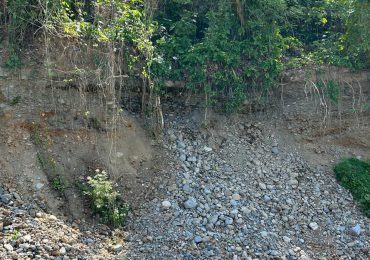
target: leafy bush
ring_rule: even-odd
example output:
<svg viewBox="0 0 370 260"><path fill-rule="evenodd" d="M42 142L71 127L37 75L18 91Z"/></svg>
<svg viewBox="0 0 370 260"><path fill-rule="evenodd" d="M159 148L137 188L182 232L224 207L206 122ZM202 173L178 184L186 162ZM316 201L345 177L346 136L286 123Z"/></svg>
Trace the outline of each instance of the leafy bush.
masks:
<svg viewBox="0 0 370 260"><path fill-rule="evenodd" d="M317 86L323 95L327 96L330 101L334 104L338 104L340 97L341 86L339 82L334 80L330 80L326 82L322 79L317 82Z"/></svg>
<svg viewBox="0 0 370 260"><path fill-rule="evenodd" d="M286 17L281 25L282 35L286 38L293 38L295 42L291 41L286 55L296 57L302 56L304 57L311 53L316 62L321 63L347 67L354 70L363 69L368 69L370 66L370 27L368 26L370 21L370 5L369 1L359 0L337 1L317 0L313 1L301 0L286 0L287 8L285 13ZM295 50L301 45L304 47L298 52Z"/></svg>
<svg viewBox="0 0 370 260"><path fill-rule="evenodd" d="M21 50L25 45L29 43L29 38L33 37L32 33L38 29L43 27L47 28L51 27L50 17L59 17L60 7L62 0L58 1L20 0L14 0L10 1L5 1L5 4L1 5L2 9L0 12L0 28L5 28L5 38L7 39L8 49L8 56L5 60L5 65L10 68L17 68L22 65L21 58ZM49 10L47 14L45 10Z"/></svg>
<svg viewBox="0 0 370 260"><path fill-rule="evenodd" d="M334 167L334 171L338 180L341 184L341 185L349 190L353 196L355 200L359 201L362 208L365 214L370 218L370 162L367 162L353 158L349 158L344 160L338 164Z"/></svg>
<svg viewBox="0 0 370 260"><path fill-rule="evenodd" d="M226 111L235 111L248 95L257 94L266 95L274 85L277 77L282 69L282 52L284 46L277 21L281 19L280 12L284 10L284 1L277 0L263 1L213 1L211 5L201 1L179 0L163 6L157 17L161 29L158 33L156 51L158 57L153 64L152 72L160 85L166 80L184 80L188 89L200 93L204 93L210 104L222 101Z"/></svg>
<svg viewBox="0 0 370 260"><path fill-rule="evenodd" d="M116 226L122 225L124 220L127 216L129 210L129 206L121 200L120 195L113 187L113 183L109 180L105 171L96 170L97 174L93 177L88 177L88 190L84 193L91 198L94 211L101 217L103 222L109 224Z"/></svg>
<svg viewBox="0 0 370 260"><path fill-rule="evenodd" d="M340 39L340 43L339 47L348 67L355 69L369 69L370 67L370 1L356 0L354 4L350 11L352 12L347 21L346 26L346 30L345 34L341 35Z"/></svg>
<svg viewBox="0 0 370 260"><path fill-rule="evenodd" d="M157 96L167 90L163 86L169 81L179 81L191 91L204 94L207 106L219 103L228 111L236 111L246 98L255 97L267 97L285 66L299 68L303 65L321 63L345 66L354 69L365 69L370 67L370 14L370 5L368 1L360 0L337 1L327 0L262 0L258 1L244 0L227 1L177 0L160 1L144 0L127 0L123 1L101 0L84 1L80 0L13 0L6 4L0 4L0 29L4 28L4 37L7 41L6 65L11 68L16 68L22 65L20 51L34 32L45 33L45 39L55 35L66 36L94 49L96 64L101 70L101 75L109 79L128 75L130 80L144 78L143 111L155 111ZM112 66L123 71L108 70ZM335 104L336 98L336 94L330 97ZM336 90L336 85L330 85L331 90ZM105 62L109 56L111 63Z"/></svg>

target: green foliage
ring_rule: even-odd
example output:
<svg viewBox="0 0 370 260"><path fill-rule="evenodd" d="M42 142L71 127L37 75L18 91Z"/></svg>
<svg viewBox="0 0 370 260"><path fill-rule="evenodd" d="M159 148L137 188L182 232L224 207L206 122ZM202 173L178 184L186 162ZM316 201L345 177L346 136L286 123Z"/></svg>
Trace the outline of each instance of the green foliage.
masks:
<svg viewBox="0 0 370 260"><path fill-rule="evenodd" d="M9 235L9 239L13 241L17 241L19 239L20 235L20 233L18 229L14 229Z"/></svg>
<svg viewBox="0 0 370 260"><path fill-rule="evenodd" d="M347 14L348 7L351 1L343 0L339 1L323 0L286 0L287 8L285 13L286 17L283 24L283 35L289 36L293 36L305 45L307 49L312 48L314 43L321 40L332 36L338 33L343 32L344 28L344 19Z"/></svg>
<svg viewBox="0 0 370 260"><path fill-rule="evenodd" d="M316 85L323 94L328 97L331 102L335 104L338 104L340 96L340 83L336 81L332 80L330 80L327 82L326 82L322 80L318 81Z"/></svg>
<svg viewBox="0 0 370 260"><path fill-rule="evenodd" d="M284 7L283 1L277 0L273 1L261 1L257 2L241 1L240 14L242 18L238 17L235 2L215 1L211 4L201 3L197 1L174 1L163 9L158 16L159 23L163 25L157 36L157 57L153 66L152 71L155 77L159 82L163 82L167 79L176 80L185 80L189 90L206 94L214 99L209 103L226 100L225 107L226 111L235 111L251 91L256 91L266 95L273 86L277 77L282 69L282 52L284 48L283 39L280 34L278 25L279 13Z"/></svg>
<svg viewBox="0 0 370 260"><path fill-rule="evenodd" d="M226 111L235 111L246 98L261 97L266 98L275 85L280 73L284 68L299 68L304 65L321 64L330 64L344 66L354 69L368 69L370 65L370 5L368 1L358 0L264 0L258 1L246 0L224 1L178 0L158 1L158 6L152 6L155 1L143 0L127 0L123 1L103 0L84 1L80 0L12 0L1 13L0 25L6 29L8 41L6 67L15 68L22 66L20 51L34 32L45 32L48 36L56 34L76 39L82 45L92 47L95 64L101 71L103 77L111 77L109 70L112 64L124 65L126 74L134 78L140 73L150 91L149 96L166 92L163 86L166 81L183 81L188 90L204 94L207 100L206 106L222 104ZM330 83L328 87L333 103L337 102L336 86ZM114 61L108 62L107 50L114 53ZM149 107L142 111L152 111Z"/></svg>
<svg viewBox="0 0 370 260"><path fill-rule="evenodd" d="M306 61L305 57L312 56L311 62L329 64L348 67L352 69L368 69L370 66L369 60L370 56L370 5L368 1L358 0L342 0L338 1L326 0L317 0L313 1L301 0L287 0L286 20L282 25L282 35L288 38L294 37L294 41L289 42L286 55L295 61L297 61L296 57L304 58L299 61Z"/></svg>
<svg viewBox="0 0 370 260"><path fill-rule="evenodd" d="M14 46L10 46L9 48L8 46L8 57L5 61L5 67L10 68L8 69L13 69L20 68L22 64L20 56L20 53L17 51L16 50Z"/></svg>
<svg viewBox="0 0 370 260"><path fill-rule="evenodd" d="M13 98L12 99L9 103L11 106L14 106L18 104L22 99L22 97L21 96L17 96Z"/></svg>
<svg viewBox="0 0 370 260"><path fill-rule="evenodd" d="M364 110L370 110L370 102L368 102L364 104Z"/></svg>
<svg viewBox="0 0 370 260"><path fill-rule="evenodd" d="M7 14L4 16L8 15L9 17L8 22L9 42L18 47L21 46L26 35L27 30L28 26L38 21L38 12L37 8L38 5L36 0L14 0L8 1L7 10Z"/></svg>
<svg viewBox="0 0 370 260"><path fill-rule="evenodd" d="M341 184L341 185L349 190L353 196L355 200L359 201L360 204L365 214L370 217L370 162L362 161L354 158L350 158L344 160L338 164L334 167L334 171L338 180Z"/></svg>
<svg viewBox="0 0 370 260"><path fill-rule="evenodd" d="M55 190L61 190L65 189L64 183L61 176L59 175L58 175L54 177L51 182L52 186Z"/></svg>
<svg viewBox="0 0 370 260"><path fill-rule="evenodd" d="M340 92L340 83L333 80L329 80L329 82L327 84L327 93L329 97L329 98L333 103L338 104L339 100Z"/></svg>
<svg viewBox="0 0 370 260"><path fill-rule="evenodd" d="M84 193L91 198L94 211L101 217L103 222L109 224L116 226L122 225L124 221L127 216L129 210L129 206L120 199L120 195L114 188L112 183L109 179L105 171L99 172L101 171L97 170L97 174L93 177L89 177L88 181L89 189Z"/></svg>
<svg viewBox="0 0 370 260"><path fill-rule="evenodd" d="M33 37L32 32L42 27L48 28L52 25L47 21L49 17L59 17L60 5L61 1L39 0L11 0L5 5L2 13L0 13L0 26L4 25L7 33L8 47L8 56L5 61L5 65L10 68L17 68L21 66L21 50L29 40L28 38ZM44 10L49 10L47 15Z"/></svg>
<svg viewBox="0 0 370 260"><path fill-rule="evenodd" d="M351 15L347 21L346 26L346 30L345 34L340 37L340 43L339 48L341 52L344 56L348 66L354 69L370 69L370 2L361 0L357 0L354 5L352 11Z"/></svg>

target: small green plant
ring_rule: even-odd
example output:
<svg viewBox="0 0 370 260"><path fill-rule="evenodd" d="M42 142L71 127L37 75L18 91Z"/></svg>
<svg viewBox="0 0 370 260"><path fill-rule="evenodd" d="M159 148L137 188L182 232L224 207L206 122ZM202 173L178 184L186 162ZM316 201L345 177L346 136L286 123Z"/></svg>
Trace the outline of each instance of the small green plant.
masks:
<svg viewBox="0 0 370 260"><path fill-rule="evenodd" d="M15 49L14 47L9 47L11 48L8 48L9 57L8 58L5 62L5 66L10 69L13 69L20 68L22 64L21 60L20 55Z"/></svg>
<svg viewBox="0 0 370 260"><path fill-rule="evenodd" d="M359 201L359 202L366 216L370 217L370 162L360 160L353 158L349 158L343 160L334 167L334 171L338 180L342 186L346 188L350 191L353 196L355 200Z"/></svg>
<svg viewBox="0 0 370 260"><path fill-rule="evenodd" d="M63 182L61 178L62 177L58 175L54 177L51 182L52 183L52 187L56 190L63 190L65 188Z"/></svg>
<svg viewBox="0 0 370 260"><path fill-rule="evenodd" d="M336 81L332 80L327 81L329 82L324 82L323 80L319 80L317 83L317 87L321 90L324 95L326 95L333 104L338 104L340 97L340 83Z"/></svg>
<svg viewBox="0 0 370 260"><path fill-rule="evenodd" d="M97 169L96 172L97 174L93 177L89 177L88 180L89 190L84 192L84 193L91 198L92 202L93 209L102 219L103 223L111 224L115 226L119 226L123 224L123 222L127 216L129 210L129 206L120 199L120 194L114 188L112 183L109 179L105 171L101 171Z"/></svg>
<svg viewBox="0 0 370 260"><path fill-rule="evenodd" d="M17 96L11 99L13 100L10 101L10 105L13 106L17 105L21 100L22 99L21 96Z"/></svg>
<svg viewBox="0 0 370 260"><path fill-rule="evenodd" d="M364 110L370 110L370 102L366 103L364 105Z"/></svg>
<svg viewBox="0 0 370 260"><path fill-rule="evenodd" d="M10 235L10 240L14 241L18 240L18 239L20 236L19 230L15 229Z"/></svg>
<svg viewBox="0 0 370 260"><path fill-rule="evenodd" d="M339 82L333 80L329 80L328 84L327 85L327 93L331 101L335 103L336 105L339 101L340 93L340 86Z"/></svg>
<svg viewBox="0 0 370 260"><path fill-rule="evenodd" d="M87 184L83 181L80 180L76 181L73 183L75 188L79 190L81 193L86 195L86 191L87 192L89 191L89 187L88 184Z"/></svg>

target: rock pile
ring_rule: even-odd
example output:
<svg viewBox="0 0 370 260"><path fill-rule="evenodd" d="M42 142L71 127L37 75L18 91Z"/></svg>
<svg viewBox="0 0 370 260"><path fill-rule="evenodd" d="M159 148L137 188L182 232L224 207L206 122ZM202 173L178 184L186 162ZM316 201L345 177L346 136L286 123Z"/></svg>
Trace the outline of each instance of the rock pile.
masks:
<svg viewBox="0 0 370 260"><path fill-rule="evenodd" d="M349 193L338 184L331 173L309 167L304 160L289 147L279 143L274 135L263 133L261 124L241 124L234 126L225 126L222 145L218 147L210 147L210 140L199 133L189 137L184 127L174 123L168 133L168 142L167 147L173 158L177 158L181 167L172 169L176 181L165 189L163 199L156 198L149 204L143 207L141 217L134 222L131 228L135 230L128 244L131 249L121 258L128 259L264 259L268 258L283 259L317 259L321 257L328 259L338 258L345 259L368 259L370 243L369 237L370 220L360 213Z"/></svg>
<svg viewBox="0 0 370 260"><path fill-rule="evenodd" d="M369 259L370 237L370 220L361 213L349 193L340 186L330 172L310 167L300 156L271 133L264 133L262 124L254 123L226 124L218 137L187 129L185 125L173 121L169 128L164 146L168 153L168 160L173 162L170 170L174 181L162 188L162 195L143 205L137 217L129 219L128 233L116 239L106 227L83 227L77 223L70 224L42 211L33 205L24 203L17 193L0 188L0 259L187 259Z"/></svg>
<svg viewBox="0 0 370 260"><path fill-rule="evenodd" d="M102 226L98 229L89 229L84 227L85 231L81 231L81 227L76 223L69 224L52 215L44 213L35 205L23 203L19 195L14 192L9 192L0 187L0 259L54 259L58 260L67 259L114 259L115 255L123 249L122 243L114 243L109 229Z"/></svg>

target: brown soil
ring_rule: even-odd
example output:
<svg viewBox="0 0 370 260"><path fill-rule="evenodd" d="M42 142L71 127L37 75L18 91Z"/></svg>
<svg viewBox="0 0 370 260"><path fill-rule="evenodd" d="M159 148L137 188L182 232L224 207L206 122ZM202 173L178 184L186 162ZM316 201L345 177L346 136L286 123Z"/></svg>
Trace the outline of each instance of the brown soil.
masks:
<svg viewBox="0 0 370 260"><path fill-rule="evenodd" d="M82 93L75 89L67 90L55 89L51 90L46 88L46 82L38 80L14 78L0 81L0 97L5 97L0 102L0 174L1 182L11 190L16 190L25 201L34 201L54 214L77 220L85 219L92 221L88 203L78 184L86 182L87 176L92 175L97 168L106 170L125 200L135 209L156 191L164 166L163 153L159 146L153 142L141 125L134 117L122 113L119 117L115 117L111 110L101 102L101 97L96 93ZM53 178L45 167L41 165L39 155L40 151L46 154L47 160L55 161L58 176L66 186L58 190L53 187ZM18 104L10 105L10 101L17 96L21 97ZM41 140L37 141L34 137L36 130Z"/></svg>
<svg viewBox="0 0 370 260"><path fill-rule="evenodd" d="M320 104L320 96L308 91L311 85L303 81L303 77L294 81L287 82L282 88L281 97L281 110L273 114L273 126L270 130L278 133L284 143L288 143L297 149L313 166L324 167L328 169L336 162L344 157L356 157L364 159L370 159L370 72L353 73L343 69L337 69L329 68L327 72L321 76L327 81L332 79L340 83L341 93L337 104L333 102L326 96L321 97L321 99L326 98L326 107Z"/></svg>

